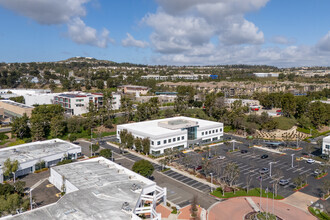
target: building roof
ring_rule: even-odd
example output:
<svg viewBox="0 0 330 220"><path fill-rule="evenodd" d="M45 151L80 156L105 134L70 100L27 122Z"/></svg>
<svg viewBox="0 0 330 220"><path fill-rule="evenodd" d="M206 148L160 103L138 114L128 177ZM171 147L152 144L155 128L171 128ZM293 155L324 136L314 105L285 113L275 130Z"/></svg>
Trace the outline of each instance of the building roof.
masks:
<svg viewBox="0 0 330 220"><path fill-rule="evenodd" d="M143 86L131 85L124 85L120 86L117 86L121 88L128 87L126 88L140 89L148 90L148 87Z"/></svg>
<svg viewBox="0 0 330 220"><path fill-rule="evenodd" d="M135 173L107 159L101 157L50 168L58 173L75 186L78 190L64 195L58 202L35 210L11 217L13 219L20 219L24 220L31 219L39 220L48 219L65 219L69 220L78 219L105 219L124 220L131 219L131 213L122 210L123 203L127 202L133 211L139 199L143 187L152 185L156 185L154 182Z"/></svg>
<svg viewBox="0 0 330 220"><path fill-rule="evenodd" d="M75 149L81 149L81 147L77 145L58 139L53 139L51 140L34 142L0 149L0 165L3 165L4 161L9 158L12 160L18 160L19 163L23 163L28 161L32 161L41 158L55 154L64 153L70 150Z"/></svg>
<svg viewBox="0 0 330 220"><path fill-rule="evenodd" d="M328 136L323 138L323 142L324 141L330 142L330 135Z"/></svg>
<svg viewBox="0 0 330 220"><path fill-rule="evenodd" d="M160 138L164 136L179 135L187 132L183 131L182 132L182 128L186 127L186 125L191 126L197 126L203 129L218 127L223 126L223 123L193 118L180 116L182 117L177 117L162 119L147 121L135 123L119 125L117 127L121 129L126 129L134 133L153 138ZM171 124L176 121L181 121L180 125L174 125L167 127L162 125L170 123Z"/></svg>
<svg viewBox="0 0 330 220"><path fill-rule="evenodd" d="M103 94L101 93L93 93L77 92L64 92L66 93L62 93L57 96L61 96L59 97L73 98L86 97L93 96L103 96Z"/></svg>
<svg viewBox="0 0 330 220"><path fill-rule="evenodd" d="M35 108L31 106L30 106L20 103L9 100L0 100L2 102L10 105L19 107L20 108Z"/></svg>

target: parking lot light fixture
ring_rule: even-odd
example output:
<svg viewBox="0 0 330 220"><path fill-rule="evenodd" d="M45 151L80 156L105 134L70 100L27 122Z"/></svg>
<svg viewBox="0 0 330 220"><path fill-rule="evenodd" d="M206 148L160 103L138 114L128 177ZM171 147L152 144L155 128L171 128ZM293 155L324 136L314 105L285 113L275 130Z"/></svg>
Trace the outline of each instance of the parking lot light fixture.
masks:
<svg viewBox="0 0 330 220"><path fill-rule="evenodd" d="M293 169L294 165L293 167L293 162L295 154L291 154L292 160L291 166Z"/></svg>
<svg viewBox="0 0 330 220"><path fill-rule="evenodd" d="M271 162L269 163L270 167L270 173L269 175L271 178L272 174L272 164L277 162Z"/></svg>
<svg viewBox="0 0 330 220"><path fill-rule="evenodd" d="M211 177L211 193L213 190L213 173L210 173Z"/></svg>

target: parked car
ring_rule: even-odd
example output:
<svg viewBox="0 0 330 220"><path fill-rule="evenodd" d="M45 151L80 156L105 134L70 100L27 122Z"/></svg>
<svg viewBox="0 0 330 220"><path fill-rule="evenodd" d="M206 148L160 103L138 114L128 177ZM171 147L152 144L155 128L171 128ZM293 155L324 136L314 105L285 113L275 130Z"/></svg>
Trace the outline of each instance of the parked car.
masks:
<svg viewBox="0 0 330 220"><path fill-rule="evenodd" d="M315 163L315 160L311 159L309 159L308 158L307 163L311 164Z"/></svg>
<svg viewBox="0 0 330 220"><path fill-rule="evenodd" d="M242 155L243 153L247 153L249 151L245 150L241 150Z"/></svg>
<svg viewBox="0 0 330 220"><path fill-rule="evenodd" d="M262 159L268 158L268 156L269 155L265 154L261 156L261 160Z"/></svg>
<svg viewBox="0 0 330 220"><path fill-rule="evenodd" d="M322 173L321 172L319 169L318 170L317 168L314 172L314 175L317 176Z"/></svg>
<svg viewBox="0 0 330 220"><path fill-rule="evenodd" d="M225 159L225 156L219 156L218 159L223 160L221 159Z"/></svg>
<svg viewBox="0 0 330 220"><path fill-rule="evenodd" d="M202 169L202 166L197 166L196 168L196 172L197 171Z"/></svg>
<svg viewBox="0 0 330 220"><path fill-rule="evenodd" d="M263 168L259 170L260 175L261 174L265 174L269 172L269 169L267 168Z"/></svg>
<svg viewBox="0 0 330 220"><path fill-rule="evenodd" d="M279 182L279 185L284 186L288 184L289 184L289 180L285 179L281 179Z"/></svg>

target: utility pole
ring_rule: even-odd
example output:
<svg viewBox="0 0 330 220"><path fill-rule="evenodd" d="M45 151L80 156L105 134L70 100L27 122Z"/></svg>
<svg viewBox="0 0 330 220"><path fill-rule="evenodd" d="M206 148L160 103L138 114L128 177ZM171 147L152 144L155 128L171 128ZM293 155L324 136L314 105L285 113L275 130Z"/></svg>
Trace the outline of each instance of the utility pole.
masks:
<svg viewBox="0 0 330 220"><path fill-rule="evenodd" d="M261 204L262 190L262 176L259 177L260 181L260 200L259 207L261 213L261 206L262 208Z"/></svg>
<svg viewBox="0 0 330 220"><path fill-rule="evenodd" d="M293 169L294 166L293 165L294 155L296 154L291 154L292 160L291 166Z"/></svg>

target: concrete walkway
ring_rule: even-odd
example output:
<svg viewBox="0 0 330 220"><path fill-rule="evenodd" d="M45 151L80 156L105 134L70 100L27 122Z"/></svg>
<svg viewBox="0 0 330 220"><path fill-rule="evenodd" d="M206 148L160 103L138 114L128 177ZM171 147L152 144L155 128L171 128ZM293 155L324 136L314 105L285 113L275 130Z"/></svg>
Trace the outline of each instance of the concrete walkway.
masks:
<svg viewBox="0 0 330 220"><path fill-rule="evenodd" d="M246 200L251 206L254 210L255 212L259 212L261 210L259 208L251 198L252 197L247 197Z"/></svg>

